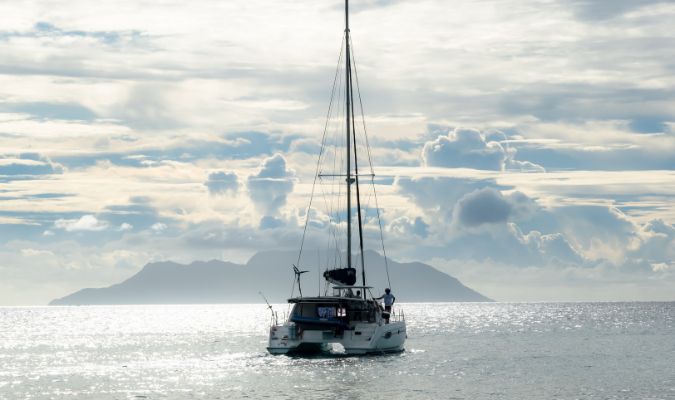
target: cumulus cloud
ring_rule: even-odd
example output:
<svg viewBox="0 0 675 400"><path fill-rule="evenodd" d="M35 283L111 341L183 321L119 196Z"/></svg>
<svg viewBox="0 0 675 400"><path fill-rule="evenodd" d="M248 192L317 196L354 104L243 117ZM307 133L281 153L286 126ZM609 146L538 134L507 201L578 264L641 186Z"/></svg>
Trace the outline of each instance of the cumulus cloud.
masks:
<svg viewBox="0 0 675 400"><path fill-rule="evenodd" d="M640 232L641 241L640 246L628 253L632 257L644 259L651 264L654 270L666 271L670 268L663 267L669 265L675 268L675 225L670 224L660 219L655 219L648 222L641 227Z"/></svg>
<svg viewBox="0 0 675 400"><path fill-rule="evenodd" d="M566 238L576 250L583 253L587 258L608 260L617 265L624 261L626 253L639 244L639 226L618 208L604 202L579 202L551 203L544 201L542 206L534 199L519 191L514 191L514 186L499 185L495 179L458 178L450 177L425 177L423 178L398 178L395 185L399 193L409 198L422 210L428 220L440 221L430 227L431 232L441 233L444 227L449 227L452 234L462 234L462 230L494 230L504 226L507 222L517 222L519 227L525 232L537 231L544 235L564 234ZM656 243L661 240L652 233L644 232L644 237L653 237L652 241ZM659 224L655 223L655 229L662 229ZM475 246L475 243L465 243L466 246Z"/></svg>
<svg viewBox="0 0 675 400"><path fill-rule="evenodd" d="M159 222L154 224L149 228L153 231L153 232L158 234L163 232L167 229L167 225L163 223Z"/></svg>
<svg viewBox="0 0 675 400"><path fill-rule="evenodd" d="M386 225L387 232L400 237L410 237L412 234L423 238L428 236L429 226L421 217L411 218L406 216L402 216L395 219Z"/></svg>
<svg viewBox="0 0 675 400"><path fill-rule="evenodd" d="M437 127L432 127L432 133L442 133L436 139L426 142L423 147L422 154L423 164L427 166L457 168L467 168L502 171L506 169L527 172L545 172L544 168L532 162L515 160L516 149L508 145L504 146L497 138L507 139L506 135L500 131L482 132L476 129L458 128L448 131L449 128ZM443 132L448 130L447 135Z"/></svg>
<svg viewBox="0 0 675 400"><path fill-rule="evenodd" d="M409 168L402 175L467 173L480 178L400 178L389 192L389 174L377 177L385 188L381 201L387 205L386 236L395 240L397 257L427 260L434 255L471 266L476 259L511 271L548 265L583 267L588 283L602 272L612 281L619 270L645 274L648 288L664 275L674 276L673 187L663 173L634 171L675 169L673 90L672 2L652 0L590 1L510 1L487 3L457 1L463 20L429 17L448 7L441 1L421 2L414 7L387 7L360 15L364 28L379 32L393 21L406 21L419 29L414 40L382 41L383 50L395 46L400 63L383 56L369 69L391 84L380 85L366 104L375 164L439 168ZM139 1L108 9L106 26L102 27L85 2L38 2L34 8L5 6L7 18L0 34L0 99L0 141L4 152L17 152L0 158L1 196L2 239L37 241L11 249L0 246L0 254L21 255L20 249L40 249L45 242L64 264L98 264L91 245L109 246L115 239L124 251L132 248L140 255L128 264L139 266L151 257L185 259L220 257L222 249L297 246L297 233L279 213L293 198L293 175L285 164L277 177L250 169L260 158L279 152L299 165L318 149L316 130L325 112L326 79L331 69L316 65L326 41L312 35L326 18L326 6L303 0L301 29L292 34L311 41L292 63L278 61L291 41L284 35L266 35L273 43L242 33L250 22L271 31L285 31L278 9L262 13L257 6L232 8L232 24L223 24L208 7L171 7ZM236 172L258 212L248 216L251 205L204 201L205 168ZM496 174L501 171L543 171L542 167L577 173L552 177L535 184L523 174ZM599 178L586 170L612 170L640 177L631 181ZM471 55L437 51L460 34ZM68 21L43 19L65 3L70 11ZM130 193L145 192L153 201L118 202ZM429 121L463 125L480 129L427 128ZM63 235L69 229L99 229L107 224L109 228L97 234ZM43 275L34 263L19 264L37 280ZM177 13L187 17L179 27L164 23ZM403 3L399 1L367 0L367 7ZM215 177L213 189L228 192L227 183ZM419 89L404 98L393 95L412 87ZM37 197L67 190L69 197ZM309 226L325 229L331 222L327 219ZM62 242L82 247L69 254ZM203 35L205 25L216 29L210 38ZM109 284L115 281L101 278L86 284ZM42 156L16 155L23 151L39 151ZM174 168L164 168L171 159L183 162ZM79 218L95 211L96 222ZM92 191L103 183L115 190ZM515 189L532 196L518 200ZM212 38L231 38L228 46ZM328 7L339 20L341 9ZM181 46L169 45L174 38L180 38ZM425 71L416 67L421 54ZM480 34L497 28L499 35ZM542 282L532 279L528 289ZM601 19L604 29L593 29ZM468 173L449 168L471 168Z"/></svg>
<svg viewBox="0 0 675 400"><path fill-rule="evenodd" d="M234 193L238 190L239 185L237 173L233 172L217 171L209 174L207 180L204 184L208 189L210 194L215 195L221 194Z"/></svg>
<svg viewBox="0 0 675 400"><path fill-rule="evenodd" d="M78 219L60 219L56 220L54 224L55 228L61 229L69 232L92 231L100 231L104 230L108 228L108 222L98 220L94 215L87 214L89 215L84 215Z"/></svg>
<svg viewBox="0 0 675 400"><path fill-rule="evenodd" d="M495 189L502 190L510 189L513 187L500 185L493 179L471 179L456 177L444 177L424 177L416 178L400 177L395 180L394 185L398 193L411 199L421 207L439 211L445 213L452 211L458 200L468 193L482 188L491 187Z"/></svg>
<svg viewBox="0 0 675 400"><path fill-rule="evenodd" d="M277 153L274 156L264 159L257 174L249 176L247 180L247 185L251 198L259 211L266 215L275 215L281 207L285 205L287 197L293 190L295 173L291 170L287 168L285 159L282 155Z"/></svg>
<svg viewBox="0 0 675 400"><path fill-rule="evenodd" d="M514 222L510 226L511 230L521 243L538 252L542 259L543 264L548 265L566 265L581 266L586 265L586 261L581 253L580 253L570 244L565 235L561 233L549 234L543 234L538 231L531 231L525 235L522 234L519 227Z"/></svg>
<svg viewBox="0 0 675 400"><path fill-rule="evenodd" d="M133 225L125 222L121 224L117 230L121 232L124 232L129 231L133 229Z"/></svg>
<svg viewBox="0 0 675 400"><path fill-rule="evenodd" d="M485 224L498 223L502 223L507 221L512 212L512 207L510 202L498 191L492 188L485 188L469 193L460 199L455 210L458 222L469 227Z"/></svg>
<svg viewBox="0 0 675 400"><path fill-rule="evenodd" d="M560 205L556 207L543 210L535 215L522 226L548 233L563 232L573 245L589 259L596 260L607 260L616 266L626 262L626 254L640 244L638 234L639 226L620 210L611 205L581 204L572 205Z"/></svg>
<svg viewBox="0 0 675 400"><path fill-rule="evenodd" d="M452 167L463 167L479 169L498 170L503 170L506 159L506 153L501 144L495 141L486 141L485 136L478 131L473 129L455 129L446 135L438 136L438 138L426 143L423 148L422 155L423 162L427 166Z"/></svg>
<svg viewBox="0 0 675 400"><path fill-rule="evenodd" d="M439 221L429 227L429 235L423 247L411 250L423 257L431 254L458 259L487 261L492 260L515 266L572 266L582 268L619 268L636 274L668 272L670 264L675 257L675 227L661 220L653 220L641 225L612 204L593 203L579 204L573 202L541 205L534 199L508 186L498 185L494 179L479 179L434 177L413 179L397 179L397 190L411 199L429 220ZM449 231L444 231L442 227L449 227ZM395 234L397 230L392 230L388 233Z"/></svg>
<svg viewBox="0 0 675 400"><path fill-rule="evenodd" d="M284 226L284 224L283 220L270 216L263 216L260 221L259 227L264 230L265 229L272 229L279 228Z"/></svg>

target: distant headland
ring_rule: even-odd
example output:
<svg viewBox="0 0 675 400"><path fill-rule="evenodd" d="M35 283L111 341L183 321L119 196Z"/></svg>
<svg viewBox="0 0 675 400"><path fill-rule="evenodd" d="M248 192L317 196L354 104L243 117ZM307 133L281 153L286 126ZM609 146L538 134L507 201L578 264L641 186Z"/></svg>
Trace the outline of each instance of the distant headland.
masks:
<svg viewBox="0 0 675 400"><path fill-rule="evenodd" d="M292 264L297 261L297 253L284 251L258 252L244 265L214 260L206 262L199 261L184 265L168 261L148 264L139 272L121 283L103 288L86 288L50 302L51 305L160 304L262 303L261 291L272 302L284 302L290 296L293 283ZM418 262L400 263L388 259L389 275L393 291L399 302L489 302L491 299L465 286L456 279L428 265ZM374 251L365 253L367 269L367 285L373 287L373 294L378 296L384 288L389 286L383 257ZM303 260L302 269L308 270L301 280L303 295L314 295L324 291L324 280L319 278L316 260Z"/></svg>

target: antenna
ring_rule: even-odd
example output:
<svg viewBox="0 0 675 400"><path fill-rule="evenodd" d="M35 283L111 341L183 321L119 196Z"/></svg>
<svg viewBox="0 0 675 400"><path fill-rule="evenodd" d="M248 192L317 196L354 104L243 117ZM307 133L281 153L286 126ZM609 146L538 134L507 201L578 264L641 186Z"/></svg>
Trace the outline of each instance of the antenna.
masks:
<svg viewBox="0 0 675 400"><path fill-rule="evenodd" d="M293 265L293 269L295 274L297 283L298 283L298 287L300 295L300 297L303 297L300 283L301 281L300 279L302 274L310 271L304 270L302 271L298 269L296 265Z"/></svg>
<svg viewBox="0 0 675 400"><path fill-rule="evenodd" d="M260 290L259 293L262 297L266 303L271 312L272 316L272 318L275 318L275 313L272 306L271 305L268 301L268 300Z"/></svg>

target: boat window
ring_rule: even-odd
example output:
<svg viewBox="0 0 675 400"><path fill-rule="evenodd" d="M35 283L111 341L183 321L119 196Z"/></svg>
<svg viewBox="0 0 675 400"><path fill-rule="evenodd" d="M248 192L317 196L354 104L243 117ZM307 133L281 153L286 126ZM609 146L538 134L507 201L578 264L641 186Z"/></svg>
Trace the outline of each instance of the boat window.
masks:
<svg viewBox="0 0 675 400"><path fill-rule="evenodd" d="M321 318L334 318L336 315L336 311L335 307L317 307L317 313L320 319Z"/></svg>
<svg viewBox="0 0 675 400"><path fill-rule="evenodd" d="M310 304L304 303L306 304L298 303L300 304L296 304L293 310L292 314L297 316L306 317L316 317L316 311L317 313L316 305L314 304Z"/></svg>

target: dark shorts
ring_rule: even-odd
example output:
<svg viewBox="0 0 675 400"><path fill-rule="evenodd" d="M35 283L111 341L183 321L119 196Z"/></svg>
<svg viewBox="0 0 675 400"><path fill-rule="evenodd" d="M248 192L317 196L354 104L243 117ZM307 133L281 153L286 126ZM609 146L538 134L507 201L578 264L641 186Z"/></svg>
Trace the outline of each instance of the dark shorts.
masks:
<svg viewBox="0 0 675 400"><path fill-rule="evenodd" d="M385 311L390 312L392 308L392 306L386 306L385 304Z"/></svg>

